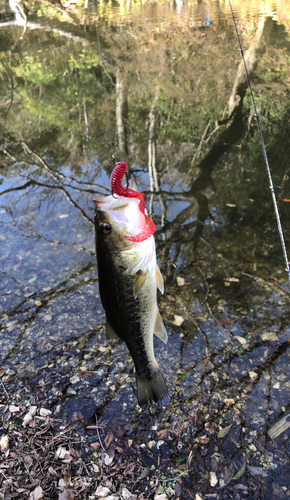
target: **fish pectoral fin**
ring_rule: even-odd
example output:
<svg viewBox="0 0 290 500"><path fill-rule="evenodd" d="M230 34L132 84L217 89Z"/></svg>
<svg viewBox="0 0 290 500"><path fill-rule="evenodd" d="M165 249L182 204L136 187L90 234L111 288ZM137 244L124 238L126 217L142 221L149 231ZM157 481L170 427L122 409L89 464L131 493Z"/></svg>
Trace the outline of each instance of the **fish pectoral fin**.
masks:
<svg viewBox="0 0 290 500"><path fill-rule="evenodd" d="M157 264L156 263L155 273L157 286L161 293L163 294L164 292L164 282L163 277L159 268Z"/></svg>
<svg viewBox="0 0 290 500"><path fill-rule="evenodd" d="M167 343L168 339L168 335L164 324L159 311L157 307L156 321L155 319L154 334L161 339L164 343Z"/></svg>
<svg viewBox="0 0 290 500"><path fill-rule="evenodd" d="M142 272L144 271L140 270L136 273L137 277L136 280L134 284L133 291L134 298L136 299L140 290L144 284L147 276L147 272Z"/></svg>
<svg viewBox="0 0 290 500"><path fill-rule="evenodd" d="M120 340L118 336L113 329L108 321L106 321L106 336L107 340L111 340L115 339Z"/></svg>

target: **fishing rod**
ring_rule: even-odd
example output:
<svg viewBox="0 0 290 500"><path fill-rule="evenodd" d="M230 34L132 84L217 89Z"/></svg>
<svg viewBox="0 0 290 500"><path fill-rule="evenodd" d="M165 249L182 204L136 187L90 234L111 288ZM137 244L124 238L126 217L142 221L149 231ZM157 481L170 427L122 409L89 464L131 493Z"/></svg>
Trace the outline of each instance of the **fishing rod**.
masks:
<svg viewBox="0 0 290 500"><path fill-rule="evenodd" d="M280 218L271 174L265 145L262 130L260 121L252 88L249 73L247 67L243 49L236 21L231 2L231 0L229 0L229 3L234 24L238 40L239 46L239 50L241 53L244 64L247 79L249 87L254 108L254 115L257 121L257 123L261 141L263 153L266 165L268 176L270 183L270 187L278 229L279 234L283 253L286 265L286 270L288 274L288 279L290 279L290 270L286 247Z"/></svg>

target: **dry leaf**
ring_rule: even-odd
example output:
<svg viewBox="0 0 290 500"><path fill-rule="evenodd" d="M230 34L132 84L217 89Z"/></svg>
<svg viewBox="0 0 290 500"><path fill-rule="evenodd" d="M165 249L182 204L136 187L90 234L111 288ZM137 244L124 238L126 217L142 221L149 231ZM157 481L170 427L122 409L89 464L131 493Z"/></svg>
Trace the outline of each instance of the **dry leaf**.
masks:
<svg viewBox="0 0 290 500"><path fill-rule="evenodd" d="M69 454L69 453L64 447L60 446L60 448L59 446L56 452L56 458L64 459L67 454Z"/></svg>
<svg viewBox="0 0 290 500"><path fill-rule="evenodd" d="M20 411L20 408L19 407L12 404L10 405L9 406L9 410L11 413L15 413Z"/></svg>
<svg viewBox="0 0 290 500"><path fill-rule="evenodd" d="M6 370L7 369L2 369L4 368L0 369L0 377L1 377L5 374Z"/></svg>
<svg viewBox="0 0 290 500"><path fill-rule="evenodd" d="M46 315L44 315L43 318L44 321L50 321L52 318L52 316L48 314Z"/></svg>
<svg viewBox="0 0 290 500"><path fill-rule="evenodd" d="M182 277L179 276L176 278L178 286L183 286L185 283L185 279Z"/></svg>
<svg viewBox="0 0 290 500"><path fill-rule="evenodd" d="M42 489L41 486L37 486L30 494L30 499L33 500L38 500L42 498L44 494Z"/></svg>
<svg viewBox="0 0 290 500"><path fill-rule="evenodd" d="M237 278L233 277L228 277L224 280L230 282L238 282L241 281Z"/></svg>
<svg viewBox="0 0 290 500"><path fill-rule="evenodd" d="M210 484L212 487L216 486L217 482L218 484L218 480L216 474L216 473L211 471L209 474L210 474Z"/></svg>
<svg viewBox="0 0 290 500"><path fill-rule="evenodd" d="M63 214L58 217L60 219L66 218L70 215L66 214Z"/></svg>
<svg viewBox="0 0 290 500"><path fill-rule="evenodd" d="M235 339L236 339L242 344L246 344L247 342L247 340L240 336L236 336Z"/></svg>
<svg viewBox="0 0 290 500"><path fill-rule="evenodd" d="M106 466L107 465L111 465L112 461L113 463L114 456L112 457L111 458L108 454L104 453L103 456L103 460Z"/></svg>
<svg viewBox="0 0 290 500"><path fill-rule="evenodd" d="M271 439L274 439L279 436L279 435L290 427L290 415L289 413L286 415L273 425L268 432L269 435Z"/></svg>
<svg viewBox="0 0 290 500"><path fill-rule="evenodd" d="M132 495L131 493L127 488L123 488L122 491L122 496L124 500L129 500L133 497L133 493Z"/></svg>
<svg viewBox="0 0 290 500"><path fill-rule="evenodd" d="M246 460L238 472L234 475L232 479L235 480L240 478L245 472L247 464Z"/></svg>
<svg viewBox="0 0 290 500"><path fill-rule="evenodd" d="M113 433L110 431L107 435L104 442L105 446L106 450L107 449L113 440Z"/></svg>
<svg viewBox="0 0 290 500"><path fill-rule="evenodd" d="M226 436L228 433L232 425L231 423L230 425L226 427L221 429L218 434L218 438L222 438Z"/></svg>
<svg viewBox="0 0 290 500"><path fill-rule="evenodd" d="M277 338L277 334L274 332L266 332L262 334L261 335L261 339L264 341L269 341L276 340Z"/></svg>
<svg viewBox="0 0 290 500"><path fill-rule="evenodd" d="M59 495L58 500L74 500L75 496L73 492L73 491L65 489L63 492L59 493Z"/></svg>
<svg viewBox="0 0 290 500"><path fill-rule="evenodd" d="M9 440L8 435L3 435L0 440L0 449L2 453L6 453L6 452L9 448Z"/></svg>
<svg viewBox="0 0 290 500"><path fill-rule="evenodd" d="M231 207L236 207L236 205L234 204L227 203L226 206Z"/></svg>
<svg viewBox="0 0 290 500"><path fill-rule="evenodd" d="M250 371L249 374L250 378L253 380L259 375L255 372L254 371Z"/></svg>
<svg viewBox="0 0 290 500"><path fill-rule="evenodd" d="M90 444L91 447L96 450L97 449L101 446L100 445L98 442L94 442Z"/></svg>
<svg viewBox="0 0 290 500"><path fill-rule="evenodd" d="M109 495L111 492L108 488L101 485L99 485L94 495L100 498L103 498Z"/></svg>

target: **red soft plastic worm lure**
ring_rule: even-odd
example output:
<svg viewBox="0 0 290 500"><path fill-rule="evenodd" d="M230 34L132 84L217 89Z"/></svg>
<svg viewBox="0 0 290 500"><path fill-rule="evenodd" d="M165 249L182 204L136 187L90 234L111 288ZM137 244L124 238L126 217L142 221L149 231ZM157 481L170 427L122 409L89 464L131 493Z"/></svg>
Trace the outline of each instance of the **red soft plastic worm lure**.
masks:
<svg viewBox="0 0 290 500"><path fill-rule="evenodd" d="M135 236L131 237L125 236L126 239L133 242L141 242L149 238L155 231L155 225L151 219L145 214L145 198L144 194L125 187L121 184L123 178L127 169L127 163L124 161L120 161L122 162L117 163L110 177L110 185L114 193L121 196L132 198L136 198L140 200L140 204L139 205L141 213L145 215L145 225L143 230Z"/></svg>

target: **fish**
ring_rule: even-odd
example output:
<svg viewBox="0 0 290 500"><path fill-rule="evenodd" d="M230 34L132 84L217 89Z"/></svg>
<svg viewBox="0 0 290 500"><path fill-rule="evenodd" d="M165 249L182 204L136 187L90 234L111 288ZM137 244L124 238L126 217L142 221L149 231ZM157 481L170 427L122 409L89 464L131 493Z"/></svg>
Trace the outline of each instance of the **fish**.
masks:
<svg viewBox="0 0 290 500"><path fill-rule="evenodd" d="M156 403L161 406L170 404L170 397L164 377L154 354L153 333L167 344L168 336L157 305L157 289L164 293L164 284L162 275L156 261L156 252L152 222L147 213L143 194L129 189L119 195L121 183L120 179L115 185L113 181L113 173L111 177L112 195L93 199L96 207L95 218L96 249L98 268L100 297L106 314L106 336L108 340L119 339L125 342L134 362L137 390L137 398L140 406Z"/></svg>

